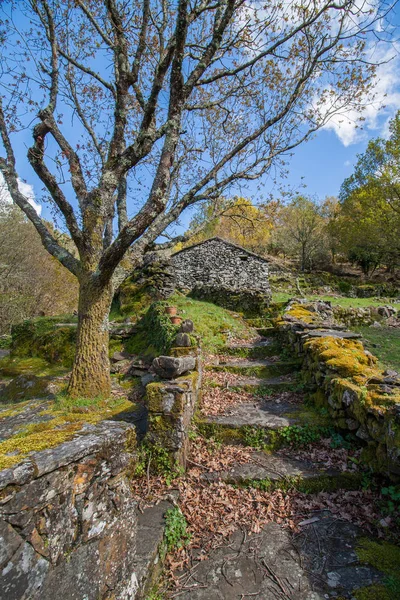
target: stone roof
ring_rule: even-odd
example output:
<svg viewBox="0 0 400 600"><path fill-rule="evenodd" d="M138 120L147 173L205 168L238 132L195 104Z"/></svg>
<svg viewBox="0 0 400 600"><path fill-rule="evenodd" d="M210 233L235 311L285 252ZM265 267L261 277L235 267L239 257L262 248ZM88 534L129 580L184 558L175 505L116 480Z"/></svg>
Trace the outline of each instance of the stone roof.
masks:
<svg viewBox="0 0 400 600"><path fill-rule="evenodd" d="M235 248L250 256L254 257L268 264L270 262L263 257L244 248L239 245L233 243L217 236L205 240L197 243L182 249L171 255L176 256L187 251L202 245L208 242L212 241L216 241Z"/></svg>

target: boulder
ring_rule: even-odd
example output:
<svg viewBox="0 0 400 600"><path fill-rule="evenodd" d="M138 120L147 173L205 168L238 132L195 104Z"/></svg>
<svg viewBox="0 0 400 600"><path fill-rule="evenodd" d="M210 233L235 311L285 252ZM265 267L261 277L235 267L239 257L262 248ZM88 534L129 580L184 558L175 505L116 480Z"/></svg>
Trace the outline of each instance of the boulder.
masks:
<svg viewBox="0 0 400 600"><path fill-rule="evenodd" d="M196 365L196 361L195 357L187 356L177 358L169 356L161 356L153 359L152 367L155 373L164 379L173 379L176 377L184 374L195 369Z"/></svg>
<svg viewBox="0 0 400 600"><path fill-rule="evenodd" d="M22 374L13 379L2 391L0 397L0 403L9 403L20 402L34 398L41 398L55 395L60 391L60 387L55 381L45 377L38 377L32 374Z"/></svg>

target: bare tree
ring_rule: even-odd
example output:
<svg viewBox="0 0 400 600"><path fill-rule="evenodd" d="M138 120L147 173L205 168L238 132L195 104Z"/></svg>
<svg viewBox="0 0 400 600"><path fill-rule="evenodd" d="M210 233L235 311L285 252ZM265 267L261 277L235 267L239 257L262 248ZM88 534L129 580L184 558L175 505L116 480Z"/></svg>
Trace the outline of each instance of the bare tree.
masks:
<svg viewBox="0 0 400 600"><path fill-rule="evenodd" d="M359 107L370 88L375 67L368 61L370 35L382 35L382 21L391 7L377 7L354 0L316 0L260 3L246 0L22 0L3 2L0 130L5 153L0 168L14 202L22 209L35 226L46 249L78 278L80 286L78 344L69 387L69 394L91 396L110 393L108 353L108 311L127 251L132 267L138 264L144 251L184 210L203 199L217 197L265 174L277 158L297 146L336 114L350 107ZM17 140L29 127L33 138L28 153L28 162L44 186L46 197L66 226L78 251L78 259L58 242L18 188Z"/></svg>

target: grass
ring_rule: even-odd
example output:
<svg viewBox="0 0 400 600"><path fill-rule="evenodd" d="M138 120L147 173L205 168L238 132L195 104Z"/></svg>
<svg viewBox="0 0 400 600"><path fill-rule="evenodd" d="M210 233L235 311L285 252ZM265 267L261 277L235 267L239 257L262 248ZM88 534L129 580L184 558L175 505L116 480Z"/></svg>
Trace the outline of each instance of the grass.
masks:
<svg viewBox="0 0 400 600"><path fill-rule="evenodd" d="M379 360L385 368L391 368L399 372L400 372L400 329L383 327L379 328L371 327L360 327L356 329L363 335L365 340L367 349L371 351Z"/></svg>
<svg viewBox="0 0 400 600"><path fill-rule="evenodd" d="M328 301L335 305L345 308L364 308L374 306L380 306L388 304L388 300L384 298L353 298L341 296L317 295L306 294L307 300L312 301L317 300L324 301ZM272 302L284 302L289 300L299 296L294 292L290 294L283 292L274 292L272 295ZM390 302L390 305L397 309L400 309L400 303L394 303Z"/></svg>
<svg viewBox="0 0 400 600"><path fill-rule="evenodd" d="M228 334L234 337L247 339L251 337L252 333L250 329L240 317L230 311L211 303L192 299L182 295L175 294L172 298L169 299L170 303L176 305L178 309L178 314L184 318L192 320L195 326L195 333L201 337L203 348L209 352L217 352L226 345Z"/></svg>

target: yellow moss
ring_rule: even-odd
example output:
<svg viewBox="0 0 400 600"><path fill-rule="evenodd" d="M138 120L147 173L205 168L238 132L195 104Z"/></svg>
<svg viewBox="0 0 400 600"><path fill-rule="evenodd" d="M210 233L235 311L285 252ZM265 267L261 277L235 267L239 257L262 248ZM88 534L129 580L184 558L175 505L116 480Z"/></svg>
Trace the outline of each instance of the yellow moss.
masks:
<svg viewBox="0 0 400 600"><path fill-rule="evenodd" d="M363 346L360 341L336 338L328 336L326 337L311 339L305 343L305 347L315 355L318 361L323 361L329 366L336 370L343 377L353 377L357 383L361 383L374 375L378 375L379 371L374 366L377 361L375 357L367 355L364 350Z"/></svg>
<svg viewBox="0 0 400 600"><path fill-rule="evenodd" d="M0 469L9 468L23 460L30 452L35 452L54 447L72 438L77 431L82 427L82 421L73 424L69 424L59 429L50 429L51 421L47 423L49 428L35 431L35 425L29 426L32 431L17 434L11 438L0 443ZM43 434L44 430L46 433L45 437ZM36 424L37 426L46 424Z"/></svg>
<svg viewBox="0 0 400 600"><path fill-rule="evenodd" d="M309 324L313 323L316 319L316 313L310 311L301 304L296 304L291 307L289 311L286 312L286 315Z"/></svg>
<svg viewBox="0 0 400 600"><path fill-rule="evenodd" d="M11 467L26 458L30 452L34 452L54 447L72 438L76 432L80 430L85 423L95 424L106 419L110 419L119 413L132 410L135 405L125 398L109 401L100 401L91 406L75 406L68 398L64 398L40 414L53 416L53 418L43 422L26 425L14 436L0 444L0 470Z"/></svg>
<svg viewBox="0 0 400 600"><path fill-rule="evenodd" d="M22 412L30 401L29 399L28 401L22 402L19 403L10 407L9 404L7 409L5 410L1 410L0 408L0 420L6 418L14 416Z"/></svg>

